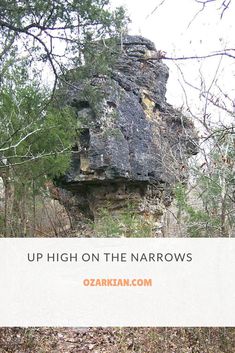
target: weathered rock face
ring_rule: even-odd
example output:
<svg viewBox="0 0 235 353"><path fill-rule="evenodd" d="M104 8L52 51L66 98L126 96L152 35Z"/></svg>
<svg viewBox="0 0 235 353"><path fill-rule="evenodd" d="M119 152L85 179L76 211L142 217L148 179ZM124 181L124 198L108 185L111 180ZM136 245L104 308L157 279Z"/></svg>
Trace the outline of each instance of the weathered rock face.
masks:
<svg viewBox="0 0 235 353"><path fill-rule="evenodd" d="M92 219L98 219L101 209L107 209L112 213L122 212L131 204L137 213L154 222L158 222L165 207L171 203L171 188L176 181L183 178L182 170L186 159L191 155L196 153L196 136L193 125L190 120L185 117L165 101L166 85L169 73L167 67L160 58L161 53L156 50L153 42L138 36L127 36L122 43L121 55L113 67L111 77L101 76L94 77L88 81L91 88L102 93L102 98L97 103L95 108L91 101L83 94L87 87L87 81L73 82L73 88L69 88L67 94L68 103L75 107L81 132L72 155L71 169L65 177L63 183L63 188L70 191L72 196L73 216L80 215L81 212Z"/></svg>

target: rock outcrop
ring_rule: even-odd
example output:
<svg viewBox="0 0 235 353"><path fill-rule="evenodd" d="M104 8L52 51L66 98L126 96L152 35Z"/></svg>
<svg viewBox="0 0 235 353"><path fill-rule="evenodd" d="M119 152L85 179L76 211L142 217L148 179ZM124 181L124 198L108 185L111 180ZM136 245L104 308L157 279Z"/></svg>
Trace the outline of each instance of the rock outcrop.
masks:
<svg viewBox="0 0 235 353"><path fill-rule="evenodd" d="M100 96L95 105L86 93L88 85L87 79L76 82L67 89L67 102L75 108L77 116L80 133L72 155L71 168L62 181L63 192L67 197L67 206L74 219L79 219L82 214L97 222L104 209L114 217L131 208L137 214L157 232L161 228L160 220L165 208L170 205L172 197L171 190L175 182L185 178L185 160L196 152L197 137L192 122L181 113L166 102L166 86L169 74L168 67L162 62L161 53L157 51L153 43L145 38L137 36L127 36L122 43L119 57L112 69L111 77L98 75L89 79L89 89L93 96Z"/></svg>

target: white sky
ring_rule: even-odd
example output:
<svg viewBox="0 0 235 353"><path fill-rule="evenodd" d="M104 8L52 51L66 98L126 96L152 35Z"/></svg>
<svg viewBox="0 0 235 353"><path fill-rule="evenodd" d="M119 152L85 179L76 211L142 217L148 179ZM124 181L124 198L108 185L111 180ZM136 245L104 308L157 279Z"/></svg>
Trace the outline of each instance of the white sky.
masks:
<svg viewBox="0 0 235 353"><path fill-rule="evenodd" d="M124 5L127 10L132 22L129 27L130 34L138 34L152 40L155 44L157 49L166 51L168 56L182 56L203 55L227 48L235 48L233 44L235 40L235 6L232 1L229 8L224 14L222 21L220 18L222 0L217 0L214 2L208 3L204 10L193 20L194 17L203 6L193 0L167 0L151 15L151 13L163 0L147 0L143 1L135 0L111 0L114 6ZM235 94L234 76L235 72L235 59L223 57L222 62L219 57L205 60L199 63L195 60L177 62L180 66L187 80L191 83L200 87L201 81L199 72L199 68L206 83L206 90L210 87L214 79L216 70L218 69L217 82L221 89L226 93L234 100ZM168 84L168 89L167 98L170 104L180 106L185 102L185 98L178 80L183 81L174 63L169 61L165 61L170 69L170 78ZM186 86L188 99L190 105L195 111L203 109L204 102L199 96L199 92ZM212 85L211 89L218 94L218 90Z"/></svg>
<svg viewBox="0 0 235 353"><path fill-rule="evenodd" d="M124 5L127 9L132 21L130 28L131 34L140 34L147 37L155 42L156 46L160 49L165 49L170 52L176 47L183 50L187 49L191 51L190 40L202 50L216 50L220 42L220 38L226 37L227 40L232 40L235 34L231 31L234 18L234 5L230 4L230 9L224 13L224 20L220 20L220 14L219 5L222 0L217 0L218 6L214 3L208 4L204 11L203 10L188 28L190 22L201 7L201 5L192 0L165 0L164 4L157 9L154 14L150 15L153 10L163 0L147 0L143 1L127 0L112 0L113 5Z"/></svg>

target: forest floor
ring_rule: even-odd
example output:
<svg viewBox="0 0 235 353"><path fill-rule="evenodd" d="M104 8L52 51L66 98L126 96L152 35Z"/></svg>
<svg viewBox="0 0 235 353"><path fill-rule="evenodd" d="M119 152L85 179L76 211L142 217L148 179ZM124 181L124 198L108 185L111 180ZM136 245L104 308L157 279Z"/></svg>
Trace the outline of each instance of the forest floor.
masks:
<svg viewBox="0 0 235 353"><path fill-rule="evenodd" d="M128 353L132 352L145 353L235 353L235 328L0 328L0 353L100 353Z"/></svg>

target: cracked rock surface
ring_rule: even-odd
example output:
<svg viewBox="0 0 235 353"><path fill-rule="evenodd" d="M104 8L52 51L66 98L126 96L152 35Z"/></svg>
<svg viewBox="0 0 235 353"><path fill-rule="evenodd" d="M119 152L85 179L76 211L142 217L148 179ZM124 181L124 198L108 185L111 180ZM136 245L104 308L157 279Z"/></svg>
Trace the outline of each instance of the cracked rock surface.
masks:
<svg viewBox="0 0 235 353"><path fill-rule="evenodd" d="M152 42L140 36L127 36L122 43L119 57L112 68L111 76L95 76L89 79L89 84L93 91L102 92L102 98L97 103L95 109L89 98L83 94L87 86L87 80L81 80L72 84L66 93L67 102L75 108L81 132L78 139L72 155L71 167L64 179L62 184L63 192L71 202L68 206L73 212L73 219L83 214L93 220L98 219L101 209L108 209L113 215L124 211L130 203L137 213L154 222L158 222L164 212L164 208L171 204L171 187L186 176L182 172L186 159L197 152L196 148L197 136L192 122L180 112L167 103L165 96L169 71Z"/></svg>

